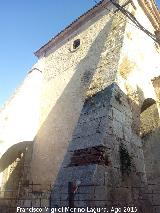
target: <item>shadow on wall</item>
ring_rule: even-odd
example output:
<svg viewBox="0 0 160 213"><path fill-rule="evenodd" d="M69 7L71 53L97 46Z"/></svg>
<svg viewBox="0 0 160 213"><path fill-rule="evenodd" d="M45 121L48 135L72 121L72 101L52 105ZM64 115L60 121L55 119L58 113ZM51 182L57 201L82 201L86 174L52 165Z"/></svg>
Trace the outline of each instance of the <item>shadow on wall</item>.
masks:
<svg viewBox="0 0 160 213"><path fill-rule="evenodd" d="M160 178L159 180L160 174L160 138L160 128L155 128L155 129L144 137L143 138L142 143L143 141L143 147L145 162L146 171L148 183L152 184L156 184L154 183L158 184L156 185L160 184Z"/></svg>
<svg viewBox="0 0 160 213"><path fill-rule="evenodd" d="M160 144L159 140L160 136L160 118L156 101L152 98L146 98L145 100L143 92L138 86L137 91L139 95L139 106L137 105L131 100L130 104L131 104L132 109L136 109L132 111L133 121L132 125L132 129L141 137L142 141L142 146L144 157L145 167L146 173L147 183L152 185L154 189L160 185L160 180L158 180L160 176L160 154L159 156L160 150Z"/></svg>
<svg viewBox="0 0 160 213"><path fill-rule="evenodd" d="M28 166L27 163L29 164L30 163L30 159L29 158L27 162L25 162L27 158L26 156L28 153L31 154L33 143L32 141L24 141L26 142L22 142L15 144L6 151L2 156L0 160L0 172L3 172L2 187L2 192L4 189L4 197L12 197L12 194L14 197L17 196L17 195L19 184L23 184L23 180L25 181L27 177L24 177L24 170L26 169L25 166ZM8 194L7 192L8 190Z"/></svg>
<svg viewBox="0 0 160 213"><path fill-rule="evenodd" d="M143 108L144 104L142 107L143 112L142 110L140 117L141 121L141 127L140 132L142 139L144 156L145 160L145 165L148 183L153 184L155 184L155 182L160 184L160 180L157 182L160 176L160 164L159 166L160 160L160 154L159 156L160 150L160 140L159 142L160 135L159 114L158 110L157 105L153 99L145 99L144 103L146 107L144 111Z"/></svg>
<svg viewBox="0 0 160 213"><path fill-rule="evenodd" d="M21 154L24 153L25 153L27 147L32 145L34 143L31 141L24 141L26 142L22 142L15 144L8 149L2 156L0 160L0 172L2 172L18 158L21 158Z"/></svg>
<svg viewBox="0 0 160 213"><path fill-rule="evenodd" d="M74 152L71 147L75 141L74 138L70 143L60 171L59 172L52 191L51 198L52 201L51 206L68 205L71 198L68 191L68 197L66 197L67 183L72 182L75 186L73 184L73 189L78 186L75 197L74 204L78 206L85 206L86 203L92 207L96 205L94 202L102 201L100 205L110 205L108 204L104 204L109 198L111 205L124 206L135 203L137 207L142 208L142 212L152 212L152 202L150 202L148 194L143 192L144 188L148 193L148 187L144 177L146 175L148 179L148 173L152 171L154 185L158 176L153 173L153 172L157 172L155 167L150 170L146 170L147 174L145 174L145 170L139 164L153 163L153 159L144 155L145 159L143 162L143 152L145 145L143 148L139 148L138 142L140 138L140 131L148 125L147 118L145 121L141 120L140 112L144 112L151 107L155 107L155 101L148 99L150 101L144 100L143 92L138 87L137 91L140 99L139 101L141 104L134 103L119 89L117 94L112 91L118 87L115 83L99 92L94 96L86 101L81 112L87 114L86 117L88 116L88 111L94 111L98 105L100 110L104 107L107 112L107 101L110 106L111 97L117 100L114 103L117 110L121 106L127 106L128 102L132 110L132 116L135 116L139 123L137 126L137 134L136 138L132 132L133 141L132 139L128 145L125 134L122 139L118 134L116 138L112 132L111 137L107 139L106 144L103 144L103 139L105 142L105 134L98 134L102 136L97 147L93 144L89 148L74 150ZM102 133L108 129L109 125L107 118L97 130ZM114 144L117 139L119 150L115 149L109 148L109 153L107 150L110 139ZM115 172L114 164L115 154L120 164L120 174ZM106 184L104 179L101 178L103 173L107 172ZM157 130L151 125L153 137ZM136 193L141 195L141 199L137 198L137 201L134 197ZM83 134L78 142L84 143ZM157 119L157 116L153 113L153 119ZM103 188L98 191L98 185ZM122 129L127 126L124 122ZM144 131L146 135L152 133ZM92 124L92 121L88 121L87 124ZM94 144L96 139L92 138ZM101 157L101 159L97 159L96 156ZM97 124L101 119L97 119ZM133 140L138 140L134 144ZM66 164L67 159L70 163ZM153 140L154 144L156 142L154 138ZM71 155L68 153L72 150ZM79 180L80 186L77 185ZM135 114L135 112L139 112L139 114ZM83 129L84 136L85 129ZM103 157L105 153L106 158ZM90 136L88 140L91 140ZM151 115L149 111L149 115ZM84 193L86 193L84 197Z"/></svg>
<svg viewBox="0 0 160 213"><path fill-rule="evenodd" d="M147 177L149 181L155 184L156 183L159 176L158 165L158 159L159 159L157 147L156 143L158 142L159 134L159 129L155 127L154 131L150 132L143 137L144 143L144 149L146 166ZM21 168L23 168L23 163L25 159L20 153L24 153L22 151L27 144L25 141L23 145L23 143L17 144L17 148L15 145L6 152L3 157L3 161L6 163L3 167L4 170L6 168L15 161L18 156L18 152L21 156L21 157L17 163L6 184L6 189L17 189L19 181L19 177L23 176L22 175L21 170L22 172ZM88 111L90 107L93 111L94 106L93 103L96 105L100 105L98 104L104 105L108 103L110 99L109 95L111 90L116 87L114 83L113 86L111 85L103 91L98 92L95 96L89 99L85 102L86 106L89 106ZM131 194L128 188L126 191L123 188L118 191L120 193L117 193L117 189L114 184L114 186L106 189L110 191L110 195L114 201L115 202L119 202L121 198L123 202L127 202L125 201L128 200L128 195L130 196ZM123 174L121 175L125 177L122 183L125 188L132 184L139 179L135 179L133 171L132 170L130 176L126 175L127 174ZM149 99L149 101L145 100L144 100L143 104L137 106L141 112L146 112L144 111L148 110L153 107L155 103L153 100ZM116 96L117 106L123 104L123 103L120 97ZM100 148L104 148L99 146L100 147L95 147L98 154L104 151ZM106 165L105 170L110 167L109 160ZM113 175L112 179L113 183L112 184L114 183L115 176L116 175L112 174L110 175ZM143 206L143 202L141 199L138 204L138 205L142 204ZM104 128L106 128L108 124L104 122ZM8 161L7 157L10 155L11 157ZM146 125L148 125L148 121L146 119ZM142 94L143 93L141 90L141 97L143 97ZM151 115L150 111L148 111L149 115ZM84 106L81 111L81 113L84 109ZM145 197L146 201L149 198ZM155 117L155 114L153 113L153 117ZM147 205L153 205L149 203L148 203ZM67 154L68 150L64 153ZM84 153L84 155L88 154L89 153ZM94 103L96 99L97 103ZM142 125L145 125L144 121ZM150 166L150 163L152 167L148 167ZM129 151L127 153L129 154L130 156ZM140 120L140 116L139 114L139 118ZM154 155L156 152L156 156ZM92 157L91 155L88 157ZM156 163L155 161L157 161L157 165ZM148 152L152 152L151 156L151 153ZM126 166L126 164L123 165ZM112 173L111 170L110 173ZM149 208L149 206L146 207ZM125 103L127 102L126 100ZM133 110L133 105L132 108ZM93 164L95 163L94 161Z"/></svg>
<svg viewBox="0 0 160 213"><path fill-rule="evenodd" d="M132 129L135 133L141 137L142 141L144 157L146 172L147 179L148 183L157 183L157 181L156 181L160 175L160 171L159 167L160 157L159 153L160 151L160 144L159 140L160 134L160 127L159 129L160 123L159 114L157 105L156 101L152 98L149 97L145 99L144 94L141 88L137 87L137 93L139 105L138 105L134 102L135 101L128 98L130 105L132 109L132 115L133 119L132 124Z"/></svg>
<svg viewBox="0 0 160 213"><path fill-rule="evenodd" d="M108 29L112 26L112 19L100 32L90 48L85 58L80 61L75 70L75 73L66 87L63 93L57 101L55 105L52 109L48 116L40 128L37 135L35 139L33 155L32 162L32 181L36 183L44 184L53 183L56 179L64 158L66 154L69 143L71 141L73 132L77 124L79 116L81 112L83 105L84 100L83 99L95 73L98 64L100 60L101 53L102 53L104 48L104 44L107 39L109 31ZM137 88L138 98L140 104L138 105L131 100L130 102L132 110L133 118L132 128L136 134L139 134L140 126L140 115L139 117L141 111L140 106L144 100L143 91L139 88ZM93 61L95 65L95 69L91 71L88 67L88 60Z"/></svg>
<svg viewBox="0 0 160 213"><path fill-rule="evenodd" d="M100 32L92 44L85 58L83 58L77 66L74 74L70 81L66 87L63 93L54 106L43 124L39 130L37 135L35 139L33 155L32 162L32 174L33 182L36 182L46 184L51 183L55 181L65 155L75 127L77 123L83 104L86 91L89 86L93 76L95 74L97 66L100 60L101 53L103 52L105 42L107 39L113 20L111 19L104 27ZM90 70L88 60L96 65L94 69Z"/></svg>
<svg viewBox="0 0 160 213"><path fill-rule="evenodd" d="M143 124L142 124L144 119L147 115L146 110L151 106L154 104L155 110L155 117L159 118L159 116L157 117L156 113L158 113L157 109L157 105L155 100L154 99L149 97L147 98L144 97L144 93L140 87L138 86L137 85L137 90L131 93L132 94L128 93L128 101L130 105L132 113L132 129L134 133L141 136L141 137L146 134L143 129ZM150 121L150 126L151 130L155 128L153 127L151 127L151 123ZM153 124L156 126L157 128L157 124ZM145 124L147 122L145 121L144 121ZM153 111L152 109L150 112Z"/></svg>

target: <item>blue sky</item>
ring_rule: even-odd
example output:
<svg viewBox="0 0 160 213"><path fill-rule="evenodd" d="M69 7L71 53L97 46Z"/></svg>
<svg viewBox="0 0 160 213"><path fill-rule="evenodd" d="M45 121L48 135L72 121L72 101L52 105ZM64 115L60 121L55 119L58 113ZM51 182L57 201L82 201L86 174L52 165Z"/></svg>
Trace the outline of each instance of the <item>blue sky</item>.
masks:
<svg viewBox="0 0 160 213"><path fill-rule="evenodd" d="M0 0L0 68L0 106L11 96L14 91L21 83L25 77L27 72L37 60L33 53L60 31L67 25L95 4L94 0L27 0ZM160 0L158 1L158 2L160 6Z"/></svg>

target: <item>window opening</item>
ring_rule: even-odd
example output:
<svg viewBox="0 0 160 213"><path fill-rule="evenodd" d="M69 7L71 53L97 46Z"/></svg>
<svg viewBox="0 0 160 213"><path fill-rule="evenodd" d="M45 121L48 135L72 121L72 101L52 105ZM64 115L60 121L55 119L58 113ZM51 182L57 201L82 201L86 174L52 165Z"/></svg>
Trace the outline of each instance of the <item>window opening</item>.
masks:
<svg viewBox="0 0 160 213"><path fill-rule="evenodd" d="M74 50L78 48L80 45L80 39L76 39L73 43L73 48Z"/></svg>

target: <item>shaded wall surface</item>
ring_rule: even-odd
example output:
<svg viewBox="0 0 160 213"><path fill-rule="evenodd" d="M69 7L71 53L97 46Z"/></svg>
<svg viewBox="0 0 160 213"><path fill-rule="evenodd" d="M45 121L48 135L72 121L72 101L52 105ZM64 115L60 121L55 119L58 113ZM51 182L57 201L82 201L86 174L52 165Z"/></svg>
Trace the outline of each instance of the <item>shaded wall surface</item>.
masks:
<svg viewBox="0 0 160 213"><path fill-rule="evenodd" d="M84 25L83 27L79 29L65 41L58 48L56 47L50 50L46 54L45 59L44 78L42 96L41 120L42 124L36 137L34 146L32 170L33 180L37 182L46 183L54 182L67 150L68 144L72 137L73 131L76 127L79 116L85 100L112 83L114 81L119 57L120 49L122 45L124 24L124 20L120 13L112 17L106 10L102 10L102 12ZM70 49L73 45L73 41L78 38L80 38L81 44L77 50L72 52ZM48 174L44 176L39 175L43 173ZM118 22L120 26L116 26Z"/></svg>
<svg viewBox="0 0 160 213"><path fill-rule="evenodd" d="M35 140L33 155L32 174L32 180L44 184L52 182L53 186L51 197L52 202L52 206L56 206L67 205L69 201L67 196L68 182L81 183L76 199L80 202L74 204L79 206L118 205L137 205L140 212L148 212L159 211L152 206L155 201L156 192L153 189L153 195L151 199L149 193L150 188L148 178L148 171L145 166L146 152L141 137L142 122L141 117L142 107L145 100L149 98L156 101L157 99L155 91L151 81L154 76L158 75L159 57L154 41L141 31L128 22L122 14L118 12L113 16L105 11L103 11L87 23L68 38L57 46L50 49L43 55L45 62L44 71L44 80L42 96L41 126ZM154 29L150 22L136 1L135 3L137 9L130 4L127 8L139 20L143 21L145 27L154 33ZM76 50L72 52L72 44L75 39L80 39L81 43L80 47ZM83 203L81 193L89 184L95 185L88 188L90 194L85 196ZM154 57L152 64L149 59L151 52ZM154 119L155 123L150 127L155 129L158 121ZM101 188L94 189L96 185L101 185ZM101 199L97 202L100 195ZM146 51L143 50L145 45Z"/></svg>
<svg viewBox="0 0 160 213"><path fill-rule="evenodd" d="M158 213L160 208L159 177L159 93L159 86L158 81L151 81L155 76L159 76L160 55L154 41L143 32L132 25L120 11L113 13L101 7L101 12L98 13L58 44L49 48L43 53L35 66L42 71L38 79L39 83L42 76L42 90L38 87L31 96L31 90L28 97L33 97L33 102L29 99L21 99L19 106L32 110L31 116L35 122L32 126L24 126L27 121L31 121L26 111L19 115L25 114L21 128L27 130L25 135L16 133L15 141L21 141L34 139L33 153L31 148L27 158L31 160L31 169L26 170L27 181L21 192L18 202L21 206L29 207L33 205L39 205L52 207L70 206L74 207L136 206L139 212ZM133 1L135 5L129 4L125 7L149 30L154 34L154 28L137 2ZM80 39L80 46L75 49L73 45L76 39ZM20 154L19 159L22 164L25 158ZM35 116L40 109L39 121ZM111 11L114 6L108 6ZM29 130L33 130L31 135ZM30 193L30 184L32 188ZM152 54L152 62L150 59Z"/></svg>
<svg viewBox="0 0 160 213"><path fill-rule="evenodd" d="M140 138L142 145L142 152L144 156L144 161L139 161L139 165L144 164L144 169L146 178L146 182L148 185L148 189L146 192L146 194L150 203L148 206L157 205L157 210L156 207L151 210L144 210L147 212L159 212L159 205L160 201L158 192L160 188L159 182L157 177L159 176L159 170L157 167L157 159L159 158L156 153L160 153L160 147L157 139L159 136L159 106L158 87L155 86L158 84L152 84L152 80L155 76L159 76L160 57L156 42L143 32L132 25L127 23L125 31L124 44L121 51L121 55L119 64L118 68L117 79L117 83L128 98L132 113L132 125L131 123L132 131ZM144 27L154 34L154 29L150 22L138 4L134 1L136 7L136 11L134 8L128 8L141 24L142 22ZM149 195L150 192L153 195Z"/></svg>
<svg viewBox="0 0 160 213"><path fill-rule="evenodd" d="M57 179L57 183L53 186L52 197L52 205L55 206L67 206L68 202L67 197L64 195L68 188L68 182L79 183L78 187L78 191L74 198L75 198L74 202L75 206L81 206L85 207L90 206L95 207L115 205L123 206L128 205L138 205L139 199L137 195L142 186L144 187L146 183L146 179L143 153L141 139L133 132L131 127L132 119L132 112L126 96L115 83L114 83L85 102L76 128L73 134L72 140ZM149 204L143 200L141 204L144 207ZM82 191L85 191L85 185L86 187L86 194L84 195Z"/></svg>

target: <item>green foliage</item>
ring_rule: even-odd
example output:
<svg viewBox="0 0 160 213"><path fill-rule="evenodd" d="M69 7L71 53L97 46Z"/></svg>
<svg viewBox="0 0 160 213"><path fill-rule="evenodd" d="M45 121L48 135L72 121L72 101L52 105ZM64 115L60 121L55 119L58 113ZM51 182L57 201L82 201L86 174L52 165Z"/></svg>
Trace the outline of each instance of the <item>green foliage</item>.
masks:
<svg viewBox="0 0 160 213"><path fill-rule="evenodd" d="M120 146L120 159L121 169L122 175L126 175L125 174L129 176L131 172L132 163L132 159L127 150L123 145L122 143Z"/></svg>

